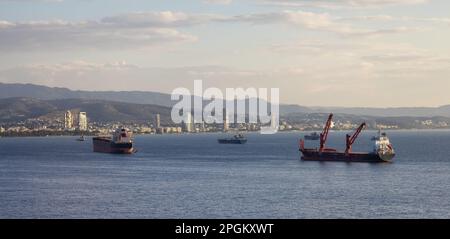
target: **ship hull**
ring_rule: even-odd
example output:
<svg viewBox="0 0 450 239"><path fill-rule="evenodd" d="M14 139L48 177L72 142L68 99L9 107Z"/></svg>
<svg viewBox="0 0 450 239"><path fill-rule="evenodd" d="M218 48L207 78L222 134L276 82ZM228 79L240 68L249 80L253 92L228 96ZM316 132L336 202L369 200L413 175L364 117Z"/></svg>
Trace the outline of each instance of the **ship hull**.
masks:
<svg viewBox="0 0 450 239"><path fill-rule="evenodd" d="M136 151L135 150L132 143L117 143L113 142L110 138L98 137L94 138L93 139L93 151L96 152L100 153L121 154L132 154Z"/></svg>
<svg viewBox="0 0 450 239"><path fill-rule="evenodd" d="M217 141L221 144L244 144L248 141L245 139L220 139Z"/></svg>
<svg viewBox="0 0 450 239"><path fill-rule="evenodd" d="M332 151L328 151L320 152L314 149L309 150L305 149L303 150L299 150L303 153L301 159L305 161L314 161L349 162L354 162L377 163L390 163L395 156L395 154L388 154L366 153L350 153L346 154L345 152Z"/></svg>

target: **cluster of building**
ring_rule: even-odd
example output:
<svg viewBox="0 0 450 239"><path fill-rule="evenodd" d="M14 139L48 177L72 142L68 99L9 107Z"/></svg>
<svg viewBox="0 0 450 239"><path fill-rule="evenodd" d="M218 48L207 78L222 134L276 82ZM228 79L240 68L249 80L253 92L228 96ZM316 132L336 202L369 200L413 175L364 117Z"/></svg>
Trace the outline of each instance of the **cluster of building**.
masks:
<svg viewBox="0 0 450 239"><path fill-rule="evenodd" d="M0 134L4 136L61 135L76 135L83 134L88 135L109 134L120 127L124 127L128 128L137 134L172 134L191 133L214 132L241 131L259 131L264 126L269 126L258 123L230 123L230 117L225 116L222 123L214 123L196 122L192 114L187 113L185 120L180 124L173 124L167 119L162 120L160 114L156 114L153 119L146 122L88 122L87 112L69 111L59 113L59 117L41 117L15 122L11 122L0 125ZM367 128L376 129L426 128L448 128L450 123L443 120L425 119L420 120L414 120L408 124L403 123L401 126L396 122L387 121L382 123L380 122L371 122ZM277 127L279 131L290 131L294 130L305 131L314 131L321 130L323 126L322 118L297 118L291 119L282 118L279 125ZM333 126L333 130L351 130L360 126L354 122L358 120L337 120Z"/></svg>
<svg viewBox="0 0 450 239"><path fill-rule="evenodd" d="M161 124L160 116L161 115L157 114L154 121L155 133L159 134L170 133L183 133L181 132L190 133L215 132L226 132L231 130L242 131L259 131L264 125L260 123L230 123L230 117L225 114L225 116L222 123L214 123L196 122L195 121L191 113L187 112L185 118L180 127L172 127L174 126L166 127L162 127ZM280 130L291 130L294 128L286 122L282 122L282 124L277 128Z"/></svg>
<svg viewBox="0 0 450 239"><path fill-rule="evenodd" d="M65 114L64 119L64 129L70 131L76 130L77 129L80 131L88 131L88 124L87 113L85 112L80 112L78 113L77 122L78 124L76 125L74 124L75 120L75 118L71 111L67 111Z"/></svg>

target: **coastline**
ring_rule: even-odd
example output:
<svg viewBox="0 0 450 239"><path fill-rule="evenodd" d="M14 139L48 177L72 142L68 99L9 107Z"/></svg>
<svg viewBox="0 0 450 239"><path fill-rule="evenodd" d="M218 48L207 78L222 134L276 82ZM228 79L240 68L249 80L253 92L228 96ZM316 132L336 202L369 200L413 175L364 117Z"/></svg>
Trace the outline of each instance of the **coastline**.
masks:
<svg viewBox="0 0 450 239"><path fill-rule="evenodd" d="M99 132L83 132L83 135L79 132L73 132L59 131L55 132L51 131L38 131L34 132L9 132L0 134L0 138L23 138L30 137L34 138L57 137L78 137L82 136L91 137L103 135ZM160 134L152 133L134 133L135 136L153 136L172 135L176 136L187 135L214 134L219 134L237 132L242 132L245 134L259 134L259 131L247 131L231 130L230 132L212 131L207 132L175 133ZM441 132L450 131L450 128L444 128L422 129L413 128L411 129L383 129L383 131L388 132L431 132ZM318 132L318 130L285 130L281 131L276 132L278 133L305 133ZM354 129L339 129L337 130L331 130L331 132L348 132ZM368 129L364 132L376 132L379 130L373 129Z"/></svg>

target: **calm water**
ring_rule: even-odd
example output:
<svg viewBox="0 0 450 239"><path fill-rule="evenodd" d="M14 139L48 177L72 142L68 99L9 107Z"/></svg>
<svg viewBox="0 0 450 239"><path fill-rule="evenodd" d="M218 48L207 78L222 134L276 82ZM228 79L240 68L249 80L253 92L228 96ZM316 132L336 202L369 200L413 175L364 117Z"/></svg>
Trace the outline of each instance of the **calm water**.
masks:
<svg viewBox="0 0 450 239"><path fill-rule="evenodd" d="M389 133L398 154L393 164L334 163L300 162L296 144L302 133L286 133L274 135L250 134L248 145L217 145L218 134L170 136L142 136L136 138L137 154L129 156L92 153L91 141L77 142L74 137L22 138L0 138L0 218L450 218L450 131L401 131ZM356 145L355 150L370 149L372 132L366 132ZM343 147L344 133L333 133L328 146Z"/></svg>

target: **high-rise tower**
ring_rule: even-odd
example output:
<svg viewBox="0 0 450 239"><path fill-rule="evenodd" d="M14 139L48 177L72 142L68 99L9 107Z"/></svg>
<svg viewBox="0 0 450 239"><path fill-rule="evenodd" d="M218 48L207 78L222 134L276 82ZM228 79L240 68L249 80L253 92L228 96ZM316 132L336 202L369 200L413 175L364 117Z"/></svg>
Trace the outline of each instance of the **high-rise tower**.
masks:
<svg viewBox="0 0 450 239"><path fill-rule="evenodd" d="M64 126L65 130L69 130L73 128L73 120L72 113L69 111L68 110L65 114L64 119Z"/></svg>
<svg viewBox="0 0 450 239"><path fill-rule="evenodd" d="M78 127L80 131L87 131L88 127L87 116L86 112L80 112L79 115Z"/></svg>

